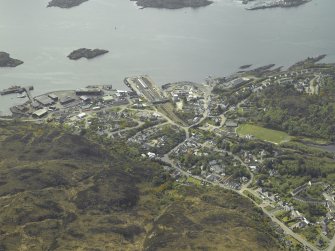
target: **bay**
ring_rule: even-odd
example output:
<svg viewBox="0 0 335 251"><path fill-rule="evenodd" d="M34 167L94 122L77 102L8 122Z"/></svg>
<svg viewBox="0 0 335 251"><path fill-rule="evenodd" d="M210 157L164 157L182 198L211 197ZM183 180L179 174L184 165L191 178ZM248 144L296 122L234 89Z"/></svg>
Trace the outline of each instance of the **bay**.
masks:
<svg viewBox="0 0 335 251"><path fill-rule="evenodd" d="M183 80L201 82L208 76L224 76L237 70L239 66L246 64L259 66L271 63L287 66L308 56L327 54L326 62L335 62L335 33L333 32L335 1L329 0L315 0L305 5L295 8L284 9L280 8L255 11L246 11L240 1L232 0L219 0L207 7L196 9L187 8L176 10L150 9L140 10L133 2L126 0L91 0L77 7L69 9L46 8L48 0L0 0L0 51L6 51L13 57L24 61L23 65L10 69L0 68L0 89L6 88L12 85L35 86L34 95L54 90L73 89L93 84L111 84L116 88L126 89L123 83L124 77L140 74L148 74L160 84ZM66 57L71 51L82 47L108 49L110 53L89 61L85 59L77 61L71 61ZM0 109L3 114L7 113L10 106L22 102L14 96L2 97L0 99Z"/></svg>

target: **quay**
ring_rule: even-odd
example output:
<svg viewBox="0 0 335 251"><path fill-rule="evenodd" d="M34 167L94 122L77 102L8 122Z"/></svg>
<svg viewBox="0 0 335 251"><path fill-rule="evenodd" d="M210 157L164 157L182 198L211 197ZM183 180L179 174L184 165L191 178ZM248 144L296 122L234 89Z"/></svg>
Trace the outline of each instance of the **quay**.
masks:
<svg viewBox="0 0 335 251"><path fill-rule="evenodd" d="M155 104L159 103L163 103L169 101L164 96L160 88L149 76L145 75L143 76L129 77L124 80L125 84L132 90L136 92L138 95L143 97L151 103Z"/></svg>

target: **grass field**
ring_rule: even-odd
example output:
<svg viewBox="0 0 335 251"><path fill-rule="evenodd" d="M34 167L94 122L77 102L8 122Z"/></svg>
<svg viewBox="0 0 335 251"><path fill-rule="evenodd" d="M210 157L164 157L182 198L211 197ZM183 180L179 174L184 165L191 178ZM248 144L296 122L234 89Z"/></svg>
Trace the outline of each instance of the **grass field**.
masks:
<svg viewBox="0 0 335 251"><path fill-rule="evenodd" d="M189 182L194 183L196 185L200 186L201 185L201 181L192 177L188 177L186 181Z"/></svg>
<svg viewBox="0 0 335 251"><path fill-rule="evenodd" d="M270 129L255 125L249 124L242 124L237 128L237 132L239 136L251 135L259 139L277 144L287 142L291 140L291 136L284 132Z"/></svg>

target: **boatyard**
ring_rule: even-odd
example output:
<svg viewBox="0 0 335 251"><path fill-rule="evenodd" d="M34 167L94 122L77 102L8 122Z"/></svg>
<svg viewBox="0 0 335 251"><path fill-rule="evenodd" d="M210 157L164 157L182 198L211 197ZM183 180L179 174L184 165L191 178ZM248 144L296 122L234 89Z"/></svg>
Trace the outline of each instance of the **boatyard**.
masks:
<svg viewBox="0 0 335 251"><path fill-rule="evenodd" d="M10 111L13 117L34 118L61 119L68 116L72 113L83 113L84 111L99 110L104 107L113 106L124 105L129 103L128 96L128 91L113 89L111 85L95 85L73 90L67 90L55 91L36 96L31 95L31 90L34 90L33 86L26 87L14 86L8 88L1 91L1 95L9 95L18 94L16 98L26 98L28 99L21 104L10 107Z"/></svg>
<svg viewBox="0 0 335 251"><path fill-rule="evenodd" d="M170 93L166 95L150 76L146 75L141 76L129 77L125 78L123 83L132 91L124 90L116 90L110 85L90 85L83 88L79 88L75 90L65 90L55 91L36 96L31 95L32 86L28 87L14 86L1 91L1 95L19 94L17 98L26 98L28 99L20 104L9 107L13 117L22 118L56 120L63 121L70 116L76 116L87 112L110 108L114 106L118 106L127 105L131 103L133 107L139 108L148 106L152 106L170 119L178 124L185 126L185 122L179 118L175 112Z"/></svg>

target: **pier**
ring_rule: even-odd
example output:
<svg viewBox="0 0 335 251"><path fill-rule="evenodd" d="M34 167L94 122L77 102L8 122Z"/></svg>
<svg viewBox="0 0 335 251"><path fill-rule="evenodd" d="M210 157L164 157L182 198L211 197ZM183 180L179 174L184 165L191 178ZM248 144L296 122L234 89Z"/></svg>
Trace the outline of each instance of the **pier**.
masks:
<svg viewBox="0 0 335 251"><path fill-rule="evenodd" d="M2 89L4 90L0 91L0 95L6 95L18 93L20 94L24 92L25 92L30 101L33 101L33 98L31 94L31 91L35 89L34 88L33 86L20 87L22 86L12 86L6 89Z"/></svg>
<svg viewBox="0 0 335 251"><path fill-rule="evenodd" d="M33 98L31 92L31 90L34 90L34 87L33 86L29 86L27 87L23 87L23 89L26 93L27 96L31 102L33 102Z"/></svg>

